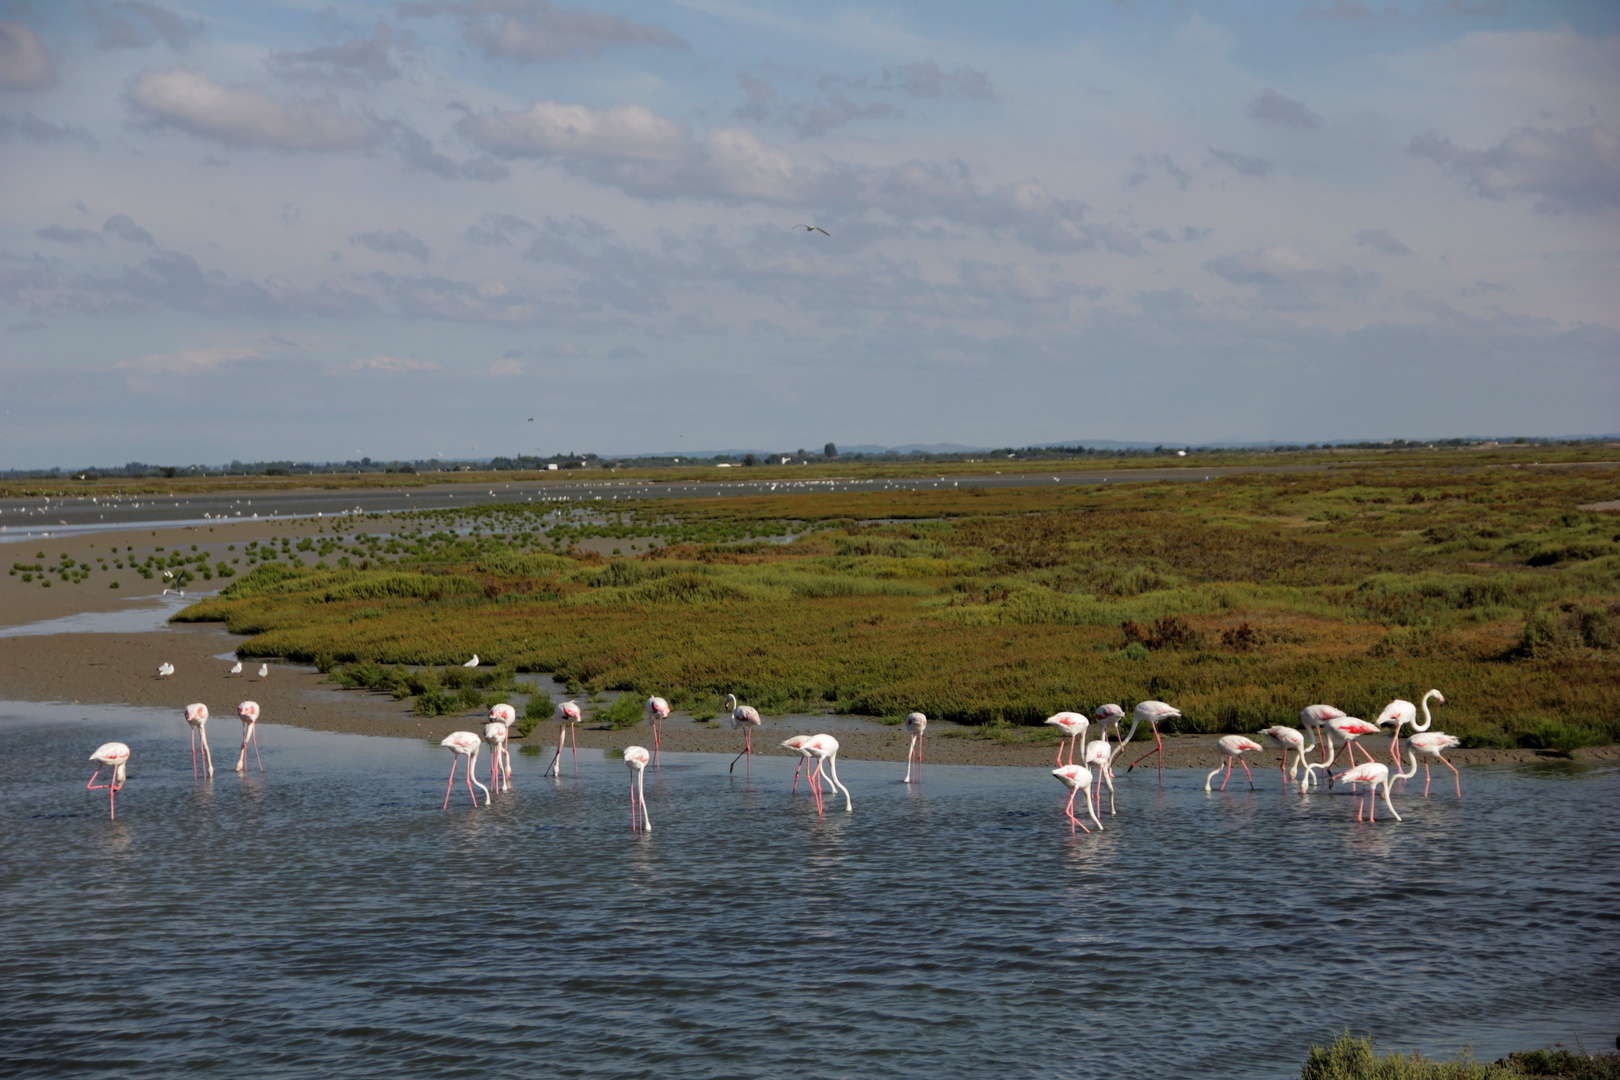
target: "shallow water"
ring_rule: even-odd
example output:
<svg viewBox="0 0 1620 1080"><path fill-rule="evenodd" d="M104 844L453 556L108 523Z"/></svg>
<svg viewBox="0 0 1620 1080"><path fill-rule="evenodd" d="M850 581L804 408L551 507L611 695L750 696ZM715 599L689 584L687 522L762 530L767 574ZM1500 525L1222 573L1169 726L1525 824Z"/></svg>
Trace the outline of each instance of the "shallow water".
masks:
<svg viewBox="0 0 1620 1080"><path fill-rule="evenodd" d="M109 611L81 612L66 616L0 628L0 638L75 633L139 633L164 629L172 615L193 603L215 595L215 590L205 591L191 591L185 597L175 592L153 596L128 598L128 606Z"/></svg>
<svg viewBox="0 0 1620 1080"><path fill-rule="evenodd" d="M899 763L841 762L856 807L818 818L788 759L754 760L750 778L728 776L721 755L669 755L647 788L655 832L631 834L624 765L587 749L559 783L540 776L550 750L516 756L516 791L474 810L459 779L448 812L440 811L450 754L426 741L345 736L260 725L266 772L232 773L240 725L221 718L211 724L219 775L196 784L178 712L0 704L0 901L10 917L0 947L0 1055L14 1075L469 1076L1294 1076L1311 1040L1326 1040L1346 1024L1392 1046L1445 1054L1470 1041L1480 1058L1557 1041L1606 1045L1620 1010L1620 954L1613 868L1620 864L1620 769L1578 766L1471 768L1461 807L1448 791L1396 798L1406 821L1357 825L1347 797L1283 797L1275 773L1257 769L1258 790L1205 795L1201 770L1121 778L1118 812L1101 835L1069 835L1059 785L1042 769L929 766L921 787L899 785ZM90 749L112 737L132 745L131 778L109 823L105 793L84 791Z"/></svg>

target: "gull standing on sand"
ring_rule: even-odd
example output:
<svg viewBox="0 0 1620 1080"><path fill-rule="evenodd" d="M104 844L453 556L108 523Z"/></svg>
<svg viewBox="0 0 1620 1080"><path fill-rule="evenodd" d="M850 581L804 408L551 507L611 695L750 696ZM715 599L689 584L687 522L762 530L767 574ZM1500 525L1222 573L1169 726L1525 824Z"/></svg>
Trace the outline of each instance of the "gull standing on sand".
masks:
<svg viewBox="0 0 1620 1080"><path fill-rule="evenodd" d="M267 663L261 663L261 664L258 670L258 677L261 681L267 679L269 672L269 668Z"/></svg>
<svg viewBox="0 0 1620 1080"><path fill-rule="evenodd" d="M649 751L639 746L630 746L623 751L623 760L632 772L630 790L632 827L633 832L643 828L647 833L651 832L650 818L647 811L643 785L644 771L650 759ZM640 816L638 820L638 803Z"/></svg>
<svg viewBox="0 0 1620 1080"><path fill-rule="evenodd" d="M260 771L264 772L256 738L256 724L260 714L260 706L254 701L243 701L238 706L238 715L244 726L243 733L243 741L235 771L243 773L245 764L245 751L251 739Z"/></svg>
<svg viewBox="0 0 1620 1080"><path fill-rule="evenodd" d="M731 713L733 730L745 729L745 748L733 760L727 773L733 771L736 759L747 757L749 761L744 764L746 774L751 766L751 734L753 729L761 725L760 713L751 706L739 704L735 694L728 694L726 704Z"/></svg>
<svg viewBox="0 0 1620 1080"><path fill-rule="evenodd" d="M1249 779L1251 790L1254 790L1252 775L1246 762L1241 756L1246 753L1259 751L1264 748L1258 743L1242 735L1227 735L1217 739L1216 748L1227 772L1220 789L1223 793L1234 761L1242 764ZM1211 784L1214 774L1221 772L1222 764L1217 764L1216 768L1210 772L1206 778L1206 792L1211 791Z"/></svg>
<svg viewBox="0 0 1620 1080"><path fill-rule="evenodd" d="M456 731L441 740L441 745L453 751L452 765L443 809L447 809L457 763L463 755L467 759L466 774L469 793L476 809L478 804L476 795L473 791L473 784L483 790L486 797L485 806L489 805L491 798L489 789L475 778L476 761L481 745L480 737L473 732Z"/></svg>
<svg viewBox="0 0 1620 1080"><path fill-rule="evenodd" d="M1083 791L1087 792L1085 803L1088 813L1101 831L1102 826L1092 807L1089 792L1091 779L1089 770L1083 765L1062 765L1051 772L1071 792L1065 811L1071 823L1071 836L1076 825L1089 834L1091 830L1085 826L1073 813L1073 806L1077 795Z"/></svg>
<svg viewBox="0 0 1620 1080"><path fill-rule="evenodd" d="M191 737L194 771L194 780L197 779L197 744L200 736L202 748L206 763L206 775L211 778L214 773L209 749L206 739L205 725L210 715L206 705L201 703L194 703L186 707L184 713L185 719L191 729Z"/></svg>
<svg viewBox="0 0 1620 1080"><path fill-rule="evenodd" d="M238 660L233 664L228 673L228 677L238 677L242 675L244 669L242 661Z"/></svg>
<svg viewBox="0 0 1620 1080"><path fill-rule="evenodd" d="M557 705L554 711L554 718L559 722L559 742L554 759L548 769L554 777L560 777L560 757L568 734L582 717L581 709L575 701L569 701ZM575 731L573 745L574 764L577 778L577 731Z"/></svg>
<svg viewBox="0 0 1620 1080"><path fill-rule="evenodd" d="M175 668L171 663L163 662L157 667L157 678L167 678L174 674Z"/></svg>
<svg viewBox="0 0 1620 1080"><path fill-rule="evenodd" d="M911 741L908 749L907 770L903 783L912 783L912 765L915 760L917 771L917 778L920 783L921 740L929 722L923 712L912 712L905 718L904 727L911 736Z"/></svg>
<svg viewBox="0 0 1620 1080"><path fill-rule="evenodd" d="M127 745L119 742L108 742L97 748L89 758L98 763L98 768L87 783L86 790L109 789L109 802L110 820L116 820L115 798L117 793L125 783L126 775L126 766L131 752ZM113 770L108 785L97 785L95 781L99 775L100 768L110 766Z"/></svg>

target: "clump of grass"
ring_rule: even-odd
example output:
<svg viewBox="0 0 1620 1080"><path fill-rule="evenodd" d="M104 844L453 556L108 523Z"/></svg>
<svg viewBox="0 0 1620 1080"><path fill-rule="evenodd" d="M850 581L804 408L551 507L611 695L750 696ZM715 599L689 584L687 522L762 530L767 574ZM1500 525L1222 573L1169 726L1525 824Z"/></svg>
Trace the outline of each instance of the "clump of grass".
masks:
<svg viewBox="0 0 1620 1080"><path fill-rule="evenodd" d="M1521 733L1518 738L1519 744L1530 749L1547 750L1570 756L1575 749L1604 744L1609 740L1597 729L1581 724L1543 718L1527 731Z"/></svg>
<svg viewBox="0 0 1620 1080"><path fill-rule="evenodd" d="M1496 1064L1477 1063L1467 1053L1448 1061L1428 1061L1415 1052L1409 1055L1398 1052L1381 1056L1376 1053L1371 1037L1354 1037L1346 1030L1328 1047L1313 1045L1301 1070L1301 1080L1522 1080L1523 1074L1512 1068Z"/></svg>
<svg viewBox="0 0 1620 1080"><path fill-rule="evenodd" d="M619 730L634 726L644 718L644 703L636 694L626 692L620 695L607 710L596 713L596 718L605 722L614 730Z"/></svg>
<svg viewBox="0 0 1620 1080"><path fill-rule="evenodd" d="M1503 1062L1528 1077L1562 1078L1562 1080L1620 1080L1620 1053L1592 1055L1572 1052L1566 1049L1538 1049L1509 1055Z"/></svg>

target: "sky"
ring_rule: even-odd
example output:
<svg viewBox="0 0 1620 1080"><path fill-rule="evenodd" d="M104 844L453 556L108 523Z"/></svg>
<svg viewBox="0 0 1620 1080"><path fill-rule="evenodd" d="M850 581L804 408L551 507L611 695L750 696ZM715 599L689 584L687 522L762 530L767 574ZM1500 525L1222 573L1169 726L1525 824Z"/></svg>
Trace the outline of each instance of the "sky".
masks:
<svg viewBox="0 0 1620 1080"><path fill-rule="evenodd" d="M1406 0L835 3L828 0L493 0L0 3L0 468L162 463L819 448L825 443L1002 445L1098 440L1188 443L1604 434L1620 429L1620 3Z"/></svg>

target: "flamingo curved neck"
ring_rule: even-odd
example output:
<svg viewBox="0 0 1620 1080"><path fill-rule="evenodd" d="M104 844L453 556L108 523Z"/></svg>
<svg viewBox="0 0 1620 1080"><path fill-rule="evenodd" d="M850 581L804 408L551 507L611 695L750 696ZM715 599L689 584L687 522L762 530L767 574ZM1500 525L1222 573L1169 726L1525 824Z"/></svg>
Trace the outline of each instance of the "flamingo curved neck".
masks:
<svg viewBox="0 0 1620 1080"><path fill-rule="evenodd" d="M1412 725L1414 733L1420 733L1428 731L1433 723L1428 703L1430 698L1440 696L1438 690L1429 690L1420 701L1424 719L1423 725L1419 726L1414 719Z"/></svg>

